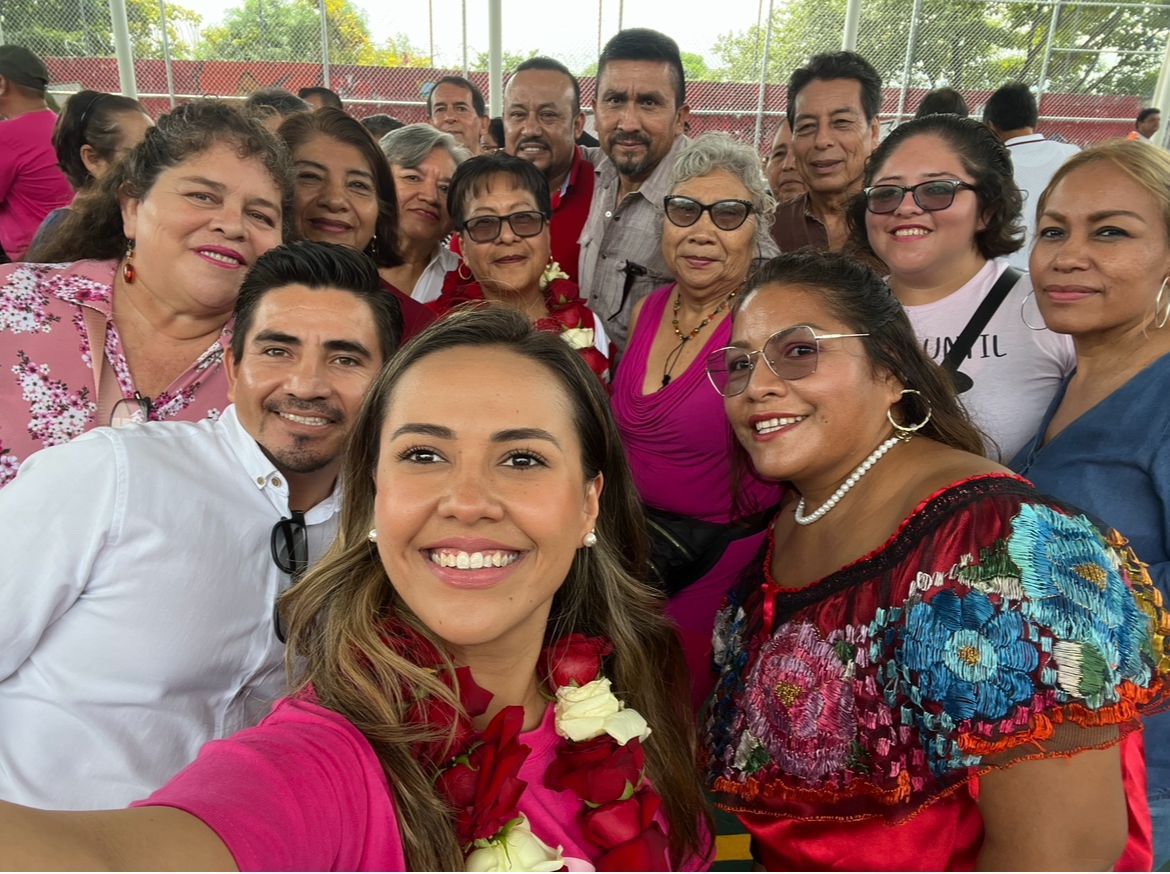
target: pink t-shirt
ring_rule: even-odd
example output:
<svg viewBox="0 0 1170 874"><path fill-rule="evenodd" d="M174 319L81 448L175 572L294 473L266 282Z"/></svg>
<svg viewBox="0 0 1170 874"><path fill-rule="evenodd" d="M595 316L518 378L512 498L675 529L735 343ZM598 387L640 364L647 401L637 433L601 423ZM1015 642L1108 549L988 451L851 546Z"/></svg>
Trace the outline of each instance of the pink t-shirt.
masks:
<svg viewBox="0 0 1170 874"><path fill-rule="evenodd" d="M66 442L91 428L110 424L110 409L99 409L98 387L92 366L91 337L104 333L102 382L100 389L103 398L133 398L136 390L112 316L114 261L82 261L71 264L0 264L0 488L14 477L21 462L37 449ZM163 392L150 400L152 420L175 419L191 421L216 417L228 405L226 375L221 361L231 338L230 321L218 338Z"/></svg>
<svg viewBox="0 0 1170 874"><path fill-rule="evenodd" d="M57 116L50 110L46 109L0 122L0 244L11 261L19 261L24 255L41 222L51 210L68 205L73 197L72 189L57 163L57 156L50 140Z"/></svg>
<svg viewBox="0 0 1170 874"><path fill-rule="evenodd" d="M405 860L391 792L377 756L364 736L343 716L306 700L287 698L277 704L270 715L256 727L206 745L195 762L179 773L169 784L134 806L165 806L185 811L207 824L225 844L241 871L300 870L343 871L404 871ZM518 776L529 784L519 804L534 833L550 846L561 846L565 858L590 859L591 851L576 821L581 802L571 791L555 792L544 786L544 774L555 754L556 738L551 705L538 729L521 734L521 741L532 749Z"/></svg>

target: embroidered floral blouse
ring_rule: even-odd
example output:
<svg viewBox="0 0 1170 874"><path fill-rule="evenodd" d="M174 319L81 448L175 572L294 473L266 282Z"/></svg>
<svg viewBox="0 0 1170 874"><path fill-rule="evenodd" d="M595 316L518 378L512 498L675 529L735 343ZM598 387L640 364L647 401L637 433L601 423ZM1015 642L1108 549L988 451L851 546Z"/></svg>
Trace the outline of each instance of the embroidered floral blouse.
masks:
<svg viewBox="0 0 1170 874"><path fill-rule="evenodd" d="M13 479L21 462L39 448L62 443L108 421L99 421L97 387L92 366L90 331L104 325L104 357L106 378L115 380L120 397L133 398L137 392L112 317L112 288L116 261L83 261L70 264L12 264L0 266L0 487ZM231 335L229 323L217 340L164 392L150 400L150 420L215 418L228 403L226 379L221 363Z"/></svg>
<svg viewBox="0 0 1170 874"><path fill-rule="evenodd" d="M1113 743L1139 727L1139 708L1161 705L1163 680L1170 665L1166 636L1170 625L1144 567L1116 534L1103 534L1078 512L1041 499L1025 480L992 474L954 484L925 500L882 548L808 587L782 590L770 577L772 544L763 558L763 584L756 570L733 591L716 619L713 653L719 677L707 729L709 780L720 806L741 815L766 869L953 870L974 867L983 837L977 803L979 773L1026 758L1068 755Z"/></svg>

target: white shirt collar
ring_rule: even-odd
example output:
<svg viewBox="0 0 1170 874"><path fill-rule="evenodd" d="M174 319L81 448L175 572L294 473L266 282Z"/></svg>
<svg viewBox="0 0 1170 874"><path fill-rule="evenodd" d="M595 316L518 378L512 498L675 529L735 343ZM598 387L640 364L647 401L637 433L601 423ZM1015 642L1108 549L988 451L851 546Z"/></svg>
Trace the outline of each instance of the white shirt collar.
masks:
<svg viewBox="0 0 1170 874"><path fill-rule="evenodd" d="M1045 138L1043 134L1037 133L1032 133L1034 134L1011 138L1003 143L1006 146L1043 141Z"/></svg>

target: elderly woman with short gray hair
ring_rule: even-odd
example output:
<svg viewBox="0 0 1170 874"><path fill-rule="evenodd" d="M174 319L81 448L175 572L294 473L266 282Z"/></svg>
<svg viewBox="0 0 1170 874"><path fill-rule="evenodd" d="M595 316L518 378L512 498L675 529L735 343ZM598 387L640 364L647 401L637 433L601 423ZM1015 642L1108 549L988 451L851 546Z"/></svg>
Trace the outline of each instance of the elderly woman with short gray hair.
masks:
<svg viewBox="0 0 1170 874"><path fill-rule="evenodd" d="M736 495L732 490L733 439L718 395L707 382L704 365L707 354L730 343L730 310L757 258L776 254L769 232L775 205L755 151L724 134L710 133L698 137L678 156L663 207L662 254L676 281L651 293L634 308L627 347L613 382L613 409L650 526L655 569L669 597L668 611L678 624L691 673L696 707L710 690L710 641L715 612L729 587L756 554L764 536L761 512L779 502L782 487L750 475Z"/></svg>
<svg viewBox="0 0 1170 874"><path fill-rule="evenodd" d="M470 156L469 152L457 143L453 137L426 124L412 124L390 132L381 139L380 144L393 174L398 206L398 245L403 261L401 265L379 270L384 279L419 302L426 303L438 298L446 272L457 268L460 260L443 243L452 231L452 221L447 209L447 191L457 166Z"/></svg>

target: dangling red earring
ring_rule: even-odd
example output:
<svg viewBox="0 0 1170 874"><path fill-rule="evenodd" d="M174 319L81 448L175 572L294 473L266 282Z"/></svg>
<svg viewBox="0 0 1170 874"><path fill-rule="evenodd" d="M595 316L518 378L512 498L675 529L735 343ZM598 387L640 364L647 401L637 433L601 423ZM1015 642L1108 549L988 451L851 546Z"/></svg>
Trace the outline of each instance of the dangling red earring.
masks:
<svg viewBox="0 0 1170 874"><path fill-rule="evenodd" d="M135 246L135 241L130 239L122 268L122 276L124 281L128 284L133 284L136 278L136 272L132 262Z"/></svg>

